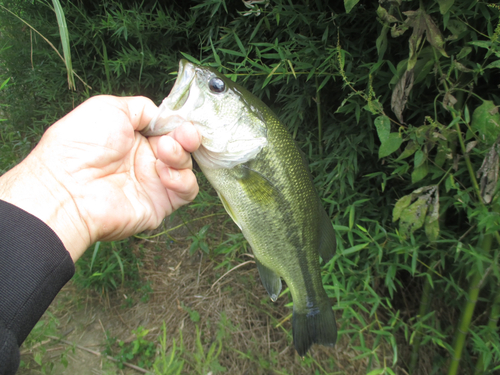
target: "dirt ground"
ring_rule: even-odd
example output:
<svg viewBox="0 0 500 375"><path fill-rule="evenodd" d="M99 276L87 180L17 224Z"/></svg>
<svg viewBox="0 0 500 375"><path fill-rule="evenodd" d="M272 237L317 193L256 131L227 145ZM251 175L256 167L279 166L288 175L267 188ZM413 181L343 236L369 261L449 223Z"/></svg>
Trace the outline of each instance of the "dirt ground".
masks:
<svg viewBox="0 0 500 375"><path fill-rule="evenodd" d="M98 374L140 374L144 372L134 359L128 361L140 369L126 367L119 369L115 363L99 354L111 346L117 353L120 349L113 337L127 345L133 343L137 337L131 332L141 326L150 331L144 339L154 343L159 351L158 337L165 322L167 338L167 351L171 350L175 338L177 347L183 346L182 358L186 360L182 374L342 374L366 374L367 360L355 357L360 354L350 346L348 334L339 335L339 340L334 348L313 345L309 356L302 360L293 349L291 334L291 310L289 296L283 294L276 303L272 303L259 279L258 272L250 254L240 256L232 267L239 267L226 274L226 269L215 267L224 260L225 254L212 259L199 250L193 255L189 255L189 241L179 241L163 251L161 257L155 256L155 252L146 250L140 271L142 282L150 284L149 300L141 301L139 291L123 289L104 294L78 289L71 281L59 294L42 321L57 319L58 323L54 333L35 345L21 348L21 358L25 365L17 374L62 374L75 375ZM215 347L212 356L221 367L213 371L197 364L197 358L208 361L211 347ZM172 234L176 239L185 238L189 233L182 228ZM227 217L220 217L212 228L217 228ZM151 240L145 240L141 245L147 247ZM53 336L62 337L63 342L49 337ZM231 231L237 232L237 227L231 227ZM135 303L127 303L130 298ZM200 334L198 339L197 326Z"/></svg>

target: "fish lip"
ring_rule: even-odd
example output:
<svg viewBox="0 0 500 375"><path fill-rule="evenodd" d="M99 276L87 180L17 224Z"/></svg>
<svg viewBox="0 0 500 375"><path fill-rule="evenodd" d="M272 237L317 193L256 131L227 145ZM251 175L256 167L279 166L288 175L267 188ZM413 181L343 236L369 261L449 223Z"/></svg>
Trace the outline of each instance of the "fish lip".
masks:
<svg viewBox="0 0 500 375"><path fill-rule="evenodd" d="M177 110L181 108L187 100L189 96L191 84L196 76L195 66L186 60L182 58L179 63L178 75L173 87L172 88L170 93L166 99L165 103L169 109L173 110Z"/></svg>

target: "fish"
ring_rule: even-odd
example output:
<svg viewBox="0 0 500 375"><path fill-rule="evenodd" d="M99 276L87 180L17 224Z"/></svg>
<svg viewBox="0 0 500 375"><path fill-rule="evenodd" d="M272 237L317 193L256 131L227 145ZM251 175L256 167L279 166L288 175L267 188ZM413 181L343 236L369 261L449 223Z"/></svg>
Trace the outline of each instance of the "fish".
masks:
<svg viewBox="0 0 500 375"><path fill-rule="evenodd" d="M226 211L242 232L252 249L261 280L272 301L276 301L282 290L282 279L286 282L293 300L292 331L294 346L299 356L304 357L313 343L333 347L337 339L337 325L332 307L322 283L320 257L327 263L335 255L336 241L334 229L317 193L305 157L284 125L268 106L255 96L214 69L194 64L183 59L179 64L178 76L170 93L160 105L158 114L141 133L146 136L166 135L186 120L192 122L202 136L201 147L192 154L200 168L217 193Z"/></svg>

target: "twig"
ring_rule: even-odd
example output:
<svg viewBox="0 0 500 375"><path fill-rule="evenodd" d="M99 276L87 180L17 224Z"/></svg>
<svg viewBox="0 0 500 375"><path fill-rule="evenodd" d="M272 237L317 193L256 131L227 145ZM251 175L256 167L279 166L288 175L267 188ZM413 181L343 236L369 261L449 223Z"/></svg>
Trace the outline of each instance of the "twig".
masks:
<svg viewBox="0 0 500 375"><path fill-rule="evenodd" d="M112 357L90 349L74 343L54 336L46 335L46 337L50 338L50 339L59 341L65 344L70 345L79 349L87 352L97 356L103 357L113 362L118 363L119 361ZM145 374L153 374L153 373L145 369L129 363L123 361L123 365L128 367Z"/></svg>
<svg viewBox="0 0 500 375"><path fill-rule="evenodd" d="M230 270L228 271L212 284L211 289L223 278L228 274L236 269L241 267L247 264L251 263L255 263L256 262L252 260L241 263Z"/></svg>

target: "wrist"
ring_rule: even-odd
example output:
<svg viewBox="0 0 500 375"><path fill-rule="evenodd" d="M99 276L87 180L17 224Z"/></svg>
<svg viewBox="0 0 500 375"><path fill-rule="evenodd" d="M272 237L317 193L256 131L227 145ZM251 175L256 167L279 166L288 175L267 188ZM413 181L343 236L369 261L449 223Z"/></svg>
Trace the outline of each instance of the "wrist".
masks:
<svg viewBox="0 0 500 375"><path fill-rule="evenodd" d="M75 262L90 245L91 240L87 226L81 218L77 207L72 197L64 187L54 176L53 172L32 154L18 165L0 177L0 199L12 204L37 217L50 227L59 237Z"/></svg>

